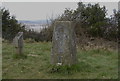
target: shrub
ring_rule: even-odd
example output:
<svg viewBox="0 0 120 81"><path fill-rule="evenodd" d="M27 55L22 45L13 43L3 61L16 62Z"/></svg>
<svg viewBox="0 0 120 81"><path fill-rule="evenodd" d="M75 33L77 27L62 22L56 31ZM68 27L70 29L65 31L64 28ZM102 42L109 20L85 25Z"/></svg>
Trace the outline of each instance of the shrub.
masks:
<svg viewBox="0 0 120 81"><path fill-rule="evenodd" d="M35 40L31 38L28 38L24 40L24 42L29 43L35 43L36 41Z"/></svg>

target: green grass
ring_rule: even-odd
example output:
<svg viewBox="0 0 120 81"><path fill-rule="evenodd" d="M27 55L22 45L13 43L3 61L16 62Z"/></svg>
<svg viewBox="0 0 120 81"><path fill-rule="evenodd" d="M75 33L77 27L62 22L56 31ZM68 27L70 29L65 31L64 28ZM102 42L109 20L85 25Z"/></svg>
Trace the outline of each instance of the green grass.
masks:
<svg viewBox="0 0 120 81"><path fill-rule="evenodd" d="M118 55L116 51L111 51L100 49L92 49L87 51L78 49L77 50L78 64L71 66L54 66L50 64L51 42L42 42L44 43L39 42L40 43L25 43L24 52L24 56L18 57L15 54L15 50L12 44L7 43L3 43L2 52L3 57L2 68L3 68L2 73L3 71L2 75L3 79L42 79L81 79L117 79L118 77Z"/></svg>

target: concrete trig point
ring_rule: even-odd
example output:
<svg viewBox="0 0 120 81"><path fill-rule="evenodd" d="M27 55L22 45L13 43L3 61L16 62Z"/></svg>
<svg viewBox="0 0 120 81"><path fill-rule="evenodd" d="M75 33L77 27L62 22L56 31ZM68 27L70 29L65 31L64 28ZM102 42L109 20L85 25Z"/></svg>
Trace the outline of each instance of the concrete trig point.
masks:
<svg viewBox="0 0 120 81"><path fill-rule="evenodd" d="M18 32L18 33L13 40L13 43L16 49L16 53L19 54L23 54L23 32Z"/></svg>
<svg viewBox="0 0 120 81"><path fill-rule="evenodd" d="M51 64L60 65L71 65L76 63L77 62L76 51L76 36L74 30L74 26L73 22L69 21L56 21L55 24L53 34L52 44L51 59Z"/></svg>

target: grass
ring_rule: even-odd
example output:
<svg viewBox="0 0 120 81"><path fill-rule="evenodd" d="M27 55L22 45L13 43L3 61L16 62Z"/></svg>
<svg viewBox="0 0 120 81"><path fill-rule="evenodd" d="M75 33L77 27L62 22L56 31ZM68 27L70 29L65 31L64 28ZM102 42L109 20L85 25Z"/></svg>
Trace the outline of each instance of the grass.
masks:
<svg viewBox="0 0 120 81"><path fill-rule="evenodd" d="M3 43L2 52L2 58L3 56L2 64L3 71L2 69L2 75L3 79L42 79L117 79L118 77L118 55L116 51L111 51L100 49L91 49L87 51L83 50L80 50L78 46L77 50L78 64L71 66L55 66L50 64L51 43L52 42L42 42L44 43L38 42L40 43L25 43L24 48L24 56L18 58L15 54L15 50L12 44L7 43Z"/></svg>

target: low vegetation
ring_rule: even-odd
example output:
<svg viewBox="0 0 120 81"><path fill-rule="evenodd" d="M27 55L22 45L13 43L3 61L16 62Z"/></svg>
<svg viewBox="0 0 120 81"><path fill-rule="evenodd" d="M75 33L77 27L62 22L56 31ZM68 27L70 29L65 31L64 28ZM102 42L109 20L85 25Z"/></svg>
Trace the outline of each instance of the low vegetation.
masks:
<svg viewBox="0 0 120 81"><path fill-rule="evenodd" d="M55 66L50 64L51 45L51 42L37 42L33 43L25 43L24 48L24 56L18 57L16 57L15 53L15 49L12 44L8 43L3 43L2 53L3 55L3 60L2 69L3 67L2 73L3 71L2 75L3 79L42 79L117 79L118 77L118 56L117 51L113 50L112 51L105 49L90 49L86 51L87 50L81 50L80 47L77 47L77 52L78 62L76 65L68 66Z"/></svg>

